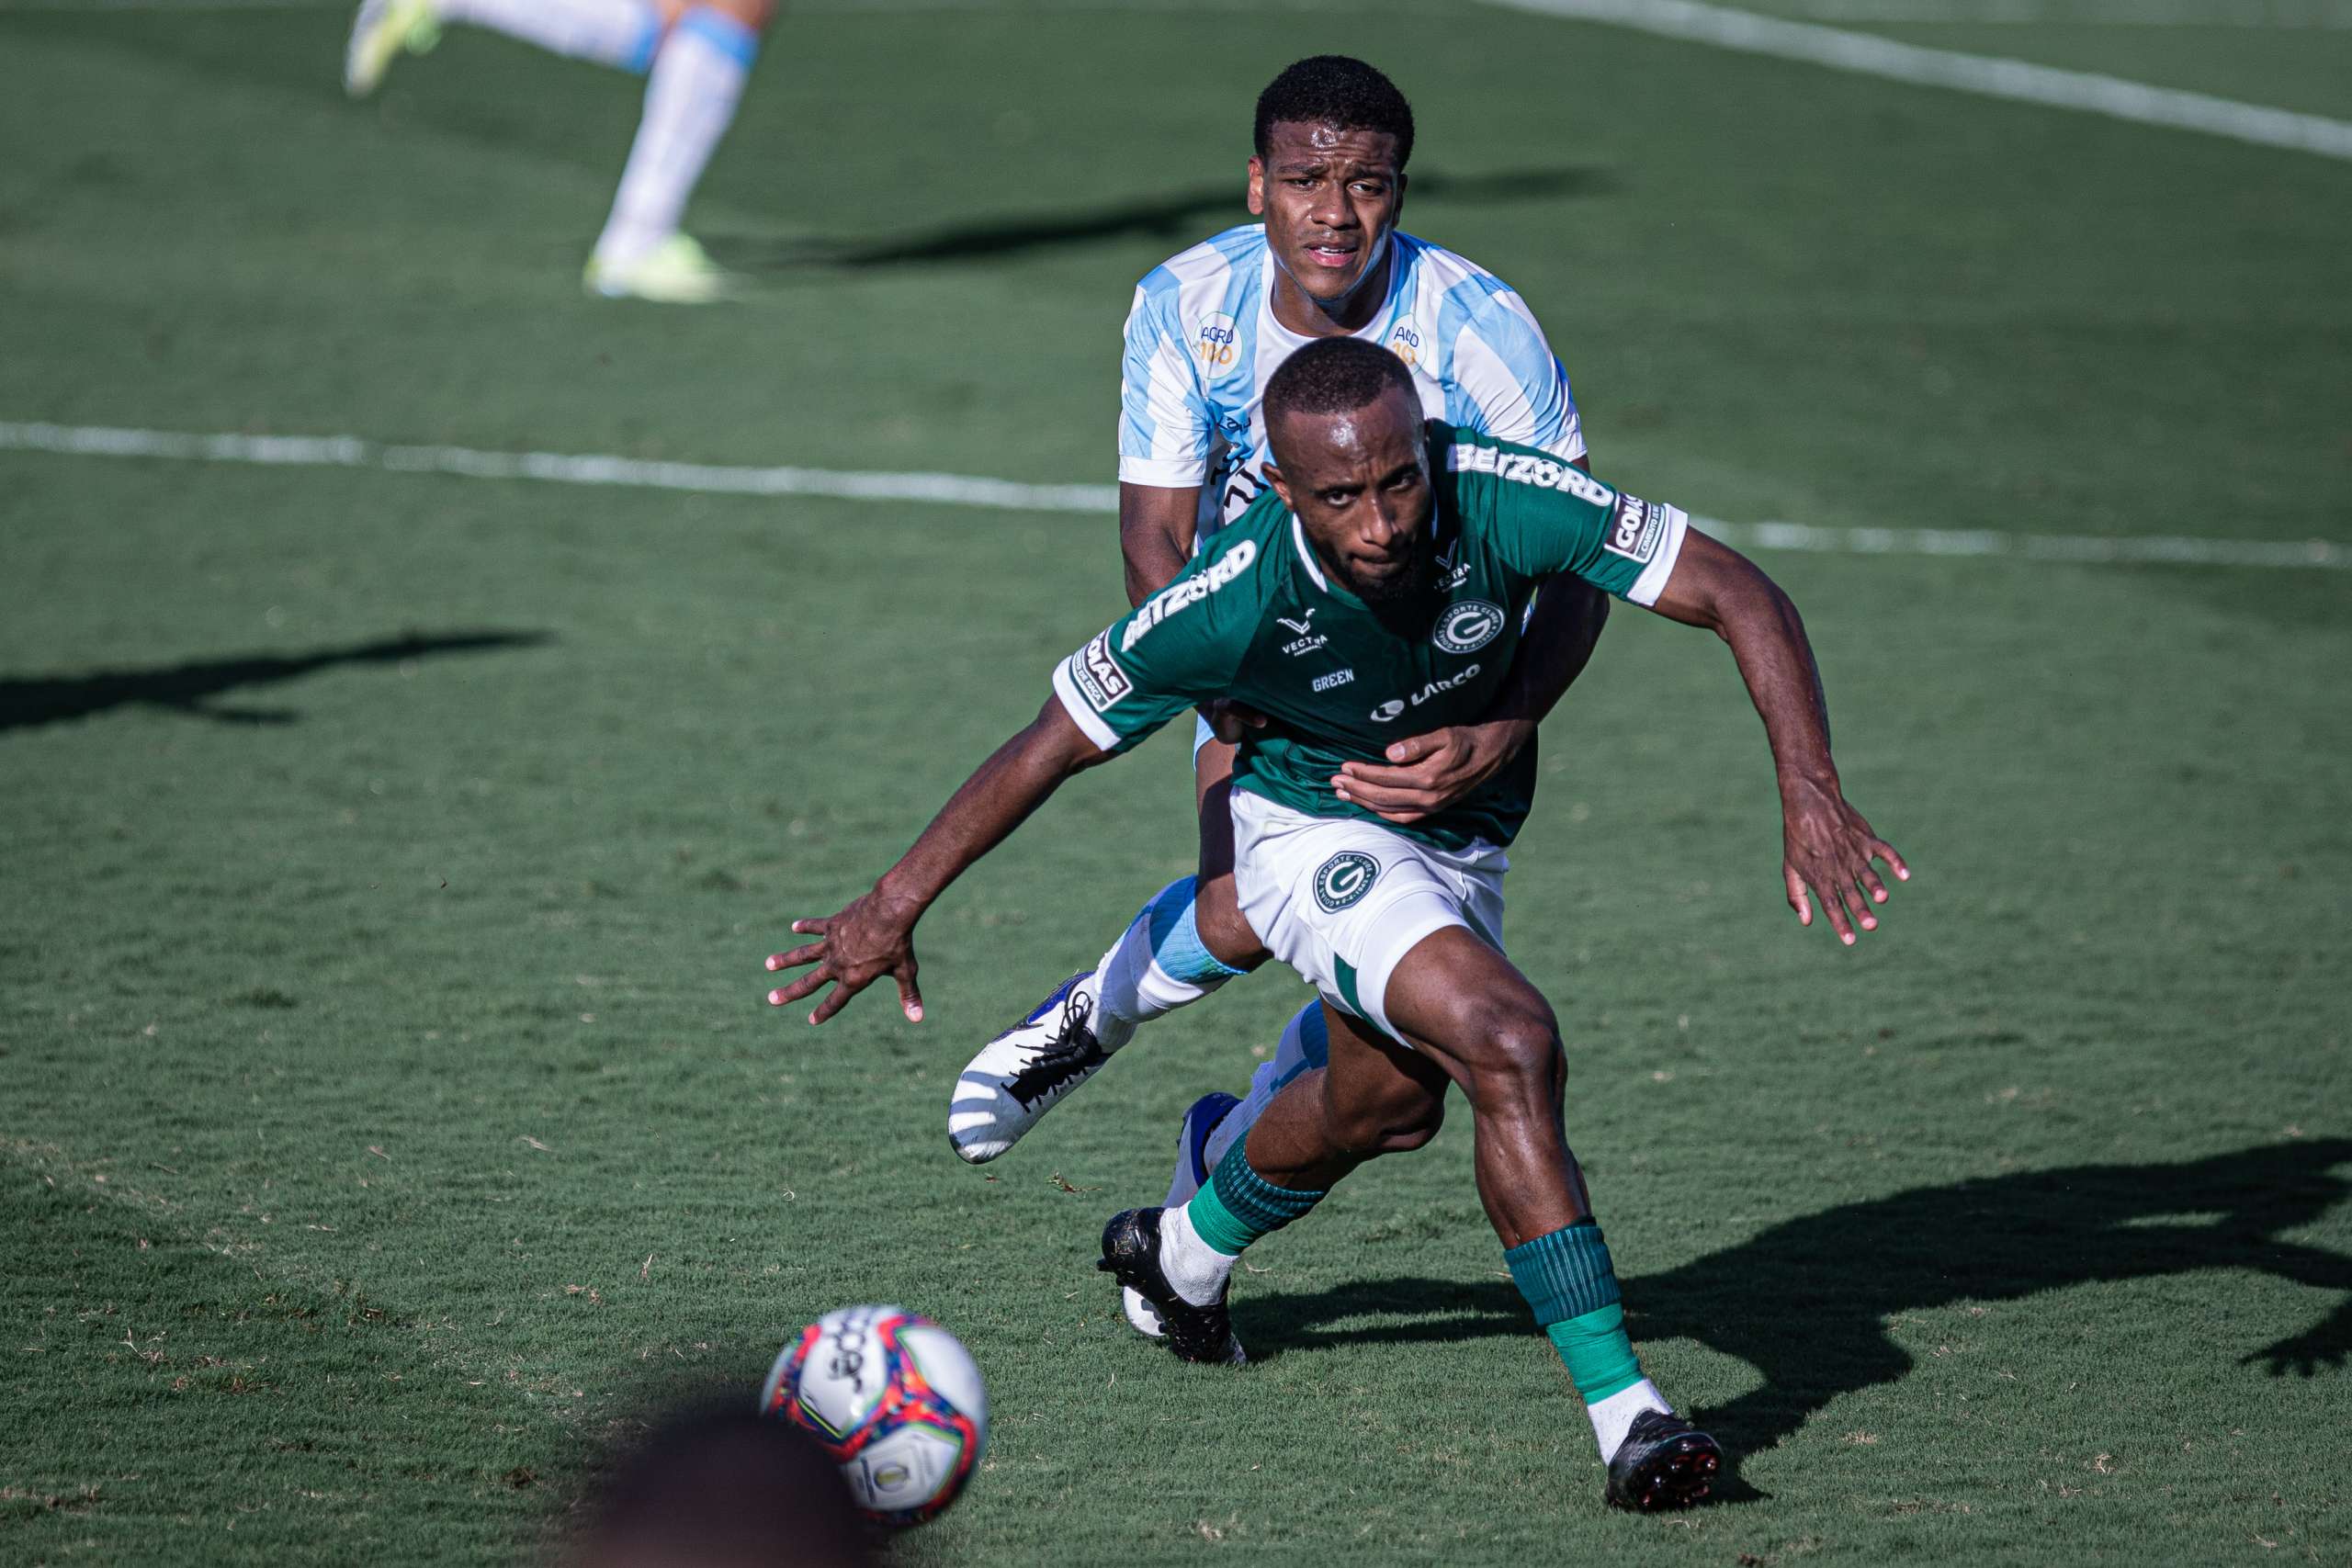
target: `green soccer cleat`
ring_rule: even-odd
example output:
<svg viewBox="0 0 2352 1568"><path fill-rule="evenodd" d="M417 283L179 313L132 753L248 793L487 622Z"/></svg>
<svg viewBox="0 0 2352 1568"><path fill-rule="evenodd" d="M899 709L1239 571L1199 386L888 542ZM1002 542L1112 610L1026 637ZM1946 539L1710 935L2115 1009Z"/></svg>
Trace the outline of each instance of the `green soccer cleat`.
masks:
<svg viewBox="0 0 2352 1568"><path fill-rule="evenodd" d="M441 29L434 0L364 0L356 15L346 51L344 85L353 98L366 97L377 89L396 56L404 50L421 55L438 44Z"/></svg>
<svg viewBox="0 0 2352 1568"><path fill-rule="evenodd" d="M632 298L659 303L700 304L722 300L736 292L736 279L709 256L699 243L684 233L674 233L645 254L617 266L592 257L583 275L583 287L592 294L613 299Z"/></svg>

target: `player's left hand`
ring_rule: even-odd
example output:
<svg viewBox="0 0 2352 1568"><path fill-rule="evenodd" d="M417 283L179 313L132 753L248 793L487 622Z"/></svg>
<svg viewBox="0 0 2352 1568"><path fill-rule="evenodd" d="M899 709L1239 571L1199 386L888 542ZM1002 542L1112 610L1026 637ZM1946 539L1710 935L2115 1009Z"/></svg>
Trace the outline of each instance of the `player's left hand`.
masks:
<svg viewBox="0 0 2352 1568"><path fill-rule="evenodd" d="M1883 863L1899 880L1908 880L1909 870L1894 848L1877 837L1862 816L1834 788L1797 784L1784 794L1784 879L1788 901L1804 926L1813 924L1813 897L1817 895L1823 915L1842 943L1852 945L1857 931L1875 931L1878 922L1871 906L1883 903L1890 894L1871 863Z"/></svg>
<svg viewBox="0 0 2352 1568"><path fill-rule="evenodd" d="M1495 720L1478 724L1446 728L1398 740L1385 750L1389 766L1348 761L1330 782L1340 798L1369 808L1383 818L1400 823L1414 823L1446 808L1479 788L1516 757L1534 733L1535 724L1523 720Z"/></svg>
<svg viewBox="0 0 2352 1568"><path fill-rule="evenodd" d="M831 918L796 919L790 928L795 933L817 936L820 940L767 958L764 965L770 973L813 964L816 967L767 995L771 1006L784 1006L802 999L831 982L835 987L808 1017L812 1025L823 1024L859 992L887 974L897 978L902 1012L910 1021L920 1022L924 1015L917 984L918 964L910 936L922 908L888 899L878 888L856 899Z"/></svg>

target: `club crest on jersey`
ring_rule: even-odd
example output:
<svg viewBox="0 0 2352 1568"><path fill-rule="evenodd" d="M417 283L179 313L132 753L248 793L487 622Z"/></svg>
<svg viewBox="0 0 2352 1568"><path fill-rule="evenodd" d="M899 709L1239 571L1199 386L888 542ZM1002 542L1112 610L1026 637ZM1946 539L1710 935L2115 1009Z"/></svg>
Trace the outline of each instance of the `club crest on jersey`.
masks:
<svg viewBox="0 0 2352 1568"><path fill-rule="evenodd" d="M1370 854L1354 851L1343 851L1328 859L1314 874L1314 895L1323 911L1335 914L1358 903L1372 887L1381 870L1380 863Z"/></svg>
<svg viewBox="0 0 2352 1568"><path fill-rule="evenodd" d="M1238 324L1235 316L1224 311L1210 311L1201 316L1192 345L1192 351L1204 373L1212 377L1221 376L1234 369L1238 357Z"/></svg>
<svg viewBox="0 0 2352 1568"><path fill-rule="evenodd" d="M1221 589L1244 573L1257 557L1256 542L1246 538L1239 541L1198 576L1186 577L1160 592L1134 613L1121 639L1120 652L1130 652L1144 635L1170 616Z"/></svg>
<svg viewBox="0 0 2352 1568"><path fill-rule="evenodd" d="M1610 521L1609 531L1602 543L1605 550L1645 565L1653 558L1665 530L1665 507L1627 495L1619 495Z"/></svg>
<svg viewBox="0 0 2352 1568"><path fill-rule="evenodd" d="M1418 367L1422 354L1422 337L1419 330L1409 321L1399 322L1390 336L1386 345L1409 369Z"/></svg>
<svg viewBox="0 0 2352 1568"><path fill-rule="evenodd" d="M1492 642L1506 624L1505 612L1497 604L1482 600L1470 600L1450 606L1439 618L1433 636L1434 644L1444 652L1460 655L1472 653Z"/></svg>

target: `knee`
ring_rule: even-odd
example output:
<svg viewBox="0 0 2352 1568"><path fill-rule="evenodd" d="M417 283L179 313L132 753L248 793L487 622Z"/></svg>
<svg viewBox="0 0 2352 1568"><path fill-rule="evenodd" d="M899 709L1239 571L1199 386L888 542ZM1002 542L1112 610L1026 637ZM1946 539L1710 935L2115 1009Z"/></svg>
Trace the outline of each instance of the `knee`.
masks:
<svg viewBox="0 0 2352 1568"><path fill-rule="evenodd" d="M763 31L772 21L775 9L775 0L694 0L698 4L721 13L754 31Z"/></svg>
<svg viewBox="0 0 2352 1568"><path fill-rule="evenodd" d="M1232 878L1228 876L1202 880L1195 890L1194 920L1203 943L1213 956L1229 967L1246 971L1256 969L1267 956L1257 934L1238 909Z"/></svg>
<svg viewBox="0 0 2352 1568"><path fill-rule="evenodd" d="M1492 1084L1503 1099L1513 1101L1536 1100L1555 1108L1565 1087L1565 1061L1556 1019L1547 1005L1537 1002L1532 1005L1517 1004L1488 1009L1478 1029L1489 1059L1477 1077Z"/></svg>

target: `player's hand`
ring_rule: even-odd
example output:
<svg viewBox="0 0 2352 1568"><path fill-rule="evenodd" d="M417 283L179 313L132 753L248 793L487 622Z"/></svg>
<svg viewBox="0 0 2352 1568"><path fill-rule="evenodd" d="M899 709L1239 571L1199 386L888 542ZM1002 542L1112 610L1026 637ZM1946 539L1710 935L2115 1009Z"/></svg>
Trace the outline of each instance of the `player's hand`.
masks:
<svg viewBox="0 0 2352 1568"><path fill-rule="evenodd" d="M910 937L922 907L888 898L878 888L859 898L831 918L795 920L790 928L795 933L817 936L819 940L766 959L764 967L771 972L814 964L809 971L767 995L772 1007L797 1002L831 982L835 987L808 1017L812 1025L821 1024L840 1010L853 997L886 974L897 978L901 1009L909 1021L920 1022L924 1015L917 984L918 965Z"/></svg>
<svg viewBox="0 0 2352 1568"><path fill-rule="evenodd" d="M1204 715L1216 739L1225 744L1238 745L1250 731L1265 728L1271 721L1267 716L1246 705L1231 699L1217 699L1206 705Z"/></svg>
<svg viewBox="0 0 2352 1568"><path fill-rule="evenodd" d="M1857 931L1875 931L1878 922L1871 907L1885 902L1889 892L1871 863L1883 863L1898 880L1908 880L1909 870L1894 848L1876 836L1865 819L1833 788L1800 784L1784 788L1784 878L1788 901L1804 926L1813 924L1815 897L1828 924L1843 944L1852 945Z"/></svg>
<svg viewBox="0 0 2352 1568"><path fill-rule="evenodd" d="M1535 724L1525 720L1497 720L1474 725L1452 727L1401 739L1385 749L1389 766L1349 761L1330 781L1340 798L1368 808L1385 819L1400 823L1417 822L1466 797L1514 760L1535 732Z"/></svg>

